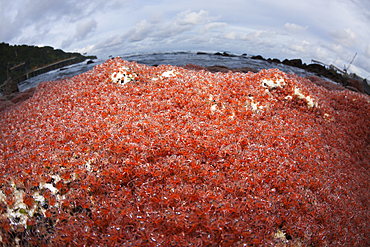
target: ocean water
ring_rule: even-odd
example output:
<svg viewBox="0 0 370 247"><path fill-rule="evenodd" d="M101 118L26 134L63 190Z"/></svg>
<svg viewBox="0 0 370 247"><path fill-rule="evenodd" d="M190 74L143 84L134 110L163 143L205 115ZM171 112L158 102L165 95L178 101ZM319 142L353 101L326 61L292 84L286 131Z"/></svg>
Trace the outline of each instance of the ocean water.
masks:
<svg viewBox="0 0 370 247"><path fill-rule="evenodd" d="M227 53L234 56L226 56L216 55L213 53L201 54L197 54L197 52L159 52L157 53L145 53L125 54L120 56L122 59L152 66L155 65L167 64L179 66L189 64L193 64L203 66L210 66L219 65L231 68L250 67L259 70L264 69L277 68L286 73L292 73L303 77L314 74L299 68L288 66L283 64L271 63L266 61L251 59L251 55L246 55ZM74 76L93 69L93 67L106 61L106 59L97 59L91 64L87 64L87 61L72 65L37 76L25 81L18 85L20 91L22 92L30 88L35 87L40 83L46 81L54 81Z"/></svg>

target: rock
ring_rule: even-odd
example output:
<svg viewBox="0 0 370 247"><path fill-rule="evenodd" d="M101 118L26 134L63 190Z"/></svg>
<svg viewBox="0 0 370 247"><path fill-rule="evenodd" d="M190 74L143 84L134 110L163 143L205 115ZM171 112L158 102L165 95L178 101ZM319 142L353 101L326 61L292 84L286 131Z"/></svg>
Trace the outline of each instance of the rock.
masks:
<svg viewBox="0 0 370 247"><path fill-rule="evenodd" d="M271 63L273 62L274 63L280 63L282 62L278 59L274 58L275 59L268 58L267 61Z"/></svg>
<svg viewBox="0 0 370 247"><path fill-rule="evenodd" d="M266 58L265 60L261 55L256 55L258 56L252 56L251 59L264 60L265 62Z"/></svg>
<svg viewBox="0 0 370 247"><path fill-rule="evenodd" d="M190 70L197 71L203 70L208 71L214 73L219 72L223 73L227 73L231 71L233 72L246 73L250 72L257 73L258 71L259 70L249 67L233 68L229 68L225 66L219 65L210 66L206 67L201 66L192 64L188 64L180 67Z"/></svg>
<svg viewBox="0 0 370 247"><path fill-rule="evenodd" d="M89 60L88 62L87 60L87 64L91 64L95 62L93 60Z"/></svg>
<svg viewBox="0 0 370 247"><path fill-rule="evenodd" d="M307 66L307 70L314 73L319 74L321 74L325 73L326 69L325 67L319 64L310 64Z"/></svg>
<svg viewBox="0 0 370 247"><path fill-rule="evenodd" d="M337 84L330 81L325 80L317 76L307 76L304 78L306 78L315 84L319 86L321 86L325 88L330 91L336 90L341 91L346 89L342 86Z"/></svg>
<svg viewBox="0 0 370 247"><path fill-rule="evenodd" d="M291 60L285 59L282 63L286 65L287 65L300 68L304 69L306 67L305 64L303 64L301 59L293 59Z"/></svg>
<svg viewBox="0 0 370 247"><path fill-rule="evenodd" d="M211 72L221 72L226 73L230 71L230 69L228 67L219 65L214 65L216 66L210 66L206 67L207 70Z"/></svg>
<svg viewBox="0 0 370 247"><path fill-rule="evenodd" d="M17 103L22 102L32 97L36 91L36 88L31 88L23 92L18 92L7 95L0 96L0 111L4 110L4 109Z"/></svg>
<svg viewBox="0 0 370 247"><path fill-rule="evenodd" d="M6 82L3 88L3 95L8 95L14 93L19 92L19 91L18 87L17 82L13 81L14 80L10 80Z"/></svg>
<svg viewBox="0 0 370 247"><path fill-rule="evenodd" d="M214 65L216 66L209 66L205 68L207 70L214 73L216 72L227 73L230 71L234 72L245 73L251 72L256 73L258 72L258 70L250 67L232 68L227 68L229 67L218 65Z"/></svg>
<svg viewBox="0 0 370 247"><path fill-rule="evenodd" d="M235 68L231 69L232 72L236 72L245 73L251 72L255 73L259 72L259 70L249 67L242 67L240 68Z"/></svg>
<svg viewBox="0 0 370 247"><path fill-rule="evenodd" d="M363 93L365 93L363 86L363 85L360 81L353 79L349 79L344 83L346 84L344 84L347 89L358 92Z"/></svg>
<svg viewBox="0 0 370 247"><path fill-rule="evenodd" d="M223 56L230 57L235 57L235 55L229 54L225 52L222 53L218 52L213 55Z"/></svg>
<svg viewBox="0 0 370 247"><path fill-rule="evenodd" d="M183 66L181 66L181 67L188 70L199 71L203 70L207 71L208 70L204 67L199 65L191 64L187 64Z"/></svg>
<svg viewBox="0 0 370 247"><path fill-rule="evenodd" d="M205 52L197 52L196 55L209 55Z"/></svg>
<svg viewBox="0 0 370 247"><path fill-rule="evenodd" d="M16 104L16 103L24 101L28 99L29 98L31 98L36 91L36 88L31 88L23 92L19 93L13 98L11 100L12 103Z"/></svg>
<svg viewBox="0 0 370 247"><path fill-rule="evenodd" d="M369 95L370 95L370 85L367 80L368 79L364 79L363 82L363 87L365 92Z"/></svg>
<svg viewBox="0 0 370 247"><path fill-rule="evenodd" d="M329 70L327 69L323 66L319 64L308 64L305 69L310 72L316 73L316 74L327 78L340 84L345 85L345 83L346 79L341 75L335 72L334 70L330 69Z"/></svg>
<svg viewBox="0 0 370 247"><path fill-rule="evenodd" d="M2 111L6 108L13 105L15 104L10 101L4 101L0 100L0 111Z"/></svg>

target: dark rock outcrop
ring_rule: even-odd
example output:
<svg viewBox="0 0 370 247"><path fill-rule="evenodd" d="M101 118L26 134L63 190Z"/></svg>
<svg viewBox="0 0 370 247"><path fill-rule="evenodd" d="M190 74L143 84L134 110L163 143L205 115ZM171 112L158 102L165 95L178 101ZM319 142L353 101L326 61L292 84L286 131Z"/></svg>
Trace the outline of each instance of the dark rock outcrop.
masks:
<svg viewBox="0 0 370 247"><path fill-rule="evenodd" d="M344 86L348 89L356 92L365 93L362 82L359 81L354 79L349 79L345 82Z"/></svg>
<svg viewBox="0 0 370 247"><path fill-rule="evenodd" d="M363 87L365 92L369 95L370 95L370 85L367 80L368 79L364 79L363 82Z"/></svg>
<svg viewBox="0 0 370 247"><path fill-rule="evenodd" d="M285 59L282 63L286 65L293 66L291 67L296 67L304 69L308 66L305 64L303 64L301 59L293 59L291 60Z"/></svg>
<svg viewBox="0 0 370 247"><path fill-rule="evenodd" d="M1 111L8 107L18 103L21 102L22 102L32 97L36 91L36 88L31 88L23 92L17 92L6 95L0 96L0 111Z"/></svg>
<svg viewBox="0 0 370 247"><path fill-rule="evenodd" d="M271 62L276 63L281 63L281 61L279 59L275 58L274 59L268 58L267 61L271 63Z"/></svg>
<svg viewBox="0 0 370 247"><path fill-rule="evenodd" d="M13 93L19 92L18 86L16 81L11 80L7 80L9 81L6 81L4 86L3 87L3 95L9 95Z"/></svg>
<svg viewBox="0 0 370 247"><path fill-rule="evenodd" d="M326 80L323 79L317 76L307 76L304 78L306 78L315 84L319 86L321 86L325 88L330 91L336 90L341 91L346 89L342 86L333 82Z"/></svg>
<svg viewBox="0 0 370 247"><path fill-rule="evenodd" d="M257 73L259 72L259 70L249 67L243 67L239 68L232 68L231 71L234 72L246 73L250 72Z"/></svg>
<svg viewBox="0 0 370 247"><path fill-rule="evenodd" d="M217 65L214 66L209 66L204 69L206 69L211 72L216 73L214 72L228 73L229 71L242 73L246 73L251 72L256 73L259 71L256 69L248 67L234 68L229 68L225 66Z"/></svg>
<svg viewBox="0 0 370 247"><path fill-rule="evenodd" d="M214 73L219 72L223 73L227 73L231 71L233 72L246 73L250 72L257 73L258 71L259 70L249 67L231 68L225 67L227 66L217 65L204 67L202 66L192 64L189 64L185 65L180 67L182 67L189 70L198 71L203 70L208 71Z"/></svg>
<svg viewBox="0 0 370 247"><path fill-rule="evenodd" d="M319 64L309 64L305 69L310 72L314 73L318 75L323 76L331 80L341 84L344 85L346 78L336 72L332 69L327 69L323 66Z"/></svg>
<svg viewBox="0 0 370 247"><path fill-rule="evenodd" d="M235 57L235 55L229 54L225 52L222 53L218 52L213 55L223 56L230 57Z"/></svg>
<svg viewBox="0 0 370 247"><path fill-rule="evenodd" d="M252 56L251 59L264 60L265 62L266 58L265 60L261 55L256 55L258 56Z"/></svg>
<svg viewBox="0 0 370 247"><path fill-rule="evenodd" d="M208 71L213 72L221 72L226 73L230 71L230 69L228 67L219 65L216 65L212 66L205 67Z"/></svg>
<svg viewBox="0 0 370 247"><path fill-rule="evenodd" d="M15 104L10 101L4 101L0 99L0 111L2 111L6 108L11 106Z"/></svg>

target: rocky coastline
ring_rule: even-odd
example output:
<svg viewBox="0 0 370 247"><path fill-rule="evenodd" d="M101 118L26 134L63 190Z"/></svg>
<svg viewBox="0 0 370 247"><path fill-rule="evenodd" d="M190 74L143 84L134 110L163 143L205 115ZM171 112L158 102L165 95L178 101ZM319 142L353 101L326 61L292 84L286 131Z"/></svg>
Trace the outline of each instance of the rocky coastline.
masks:
<svg viewBox="0 0 370 247"><path fill-rule="evenodd" d="M303 69L309 72L317 74L314 76L305 77L315 84L323 87L330 91L333 90L350 90L358 93L370 95L370 87L366 82L362 82L358 80L349 78L349 77L338 73L334 70L325 68L325 66L315 63L307 65L308 64L303 63L301 59L292 59L290 60L286 59L282 61L276 58L272 59L271 58L265 59L260 55L252 56L251 59L261 60L272 63L282 64ZM8 107L23 101L33 96L36 89L34 88L20 93L16 82L10 82L5 85L3 89L3 94L0 98L0 111L1 111ZM219 72L224 73L233 72L246 73L250 72L257 73L259 70L249 67L230 68L225 66L217 65L204 67L192 64L183 66L185 68L195 70L205 70L214 73ZM218 52L212 55L228 57L236 57L237 55L230 54L226 52L222 53ZM210 54L202 52L198 52L197 55L210 55ZM247 57L247 54L242 54L241 57ZM330 80L322 79L326 78Z"/></svg>
<svg viewBox="0 0 370 247"><path fill-rule="evenodd" d="M270 58L266 59L260 55L250 57L252 59L265 61L271 63L282 64L306 70L308 72L315 73L319 77L324 77L337 83L343 87L336 87L339 88L345 88L349 90L365 94L366 93L370 95L370 87L364 82L351 78L347 75L343 75L337 72L333 69L328 69L324 66L320 64L316 63L308 64L303 63L301 59L286 59L282 61L276 58L272 59ZM236 72L244 72L247 68L237 68L229 69L219 65L218 71L217 70L217 66L213 66L209 70L213 72L227 72L231 70L231 71ZM229 57L236 57L236 55L230 54L226 52L222 53L218 52L212 55L215 55ZM201 52L197 52L198 55L203 55L208 53ZM248 71L255 72L253 68L248 68ZM316 78L312 78L314 83L319 80ZM241 56L247 57L247 54L242 54ZM323 86L323 81L319 84ZM329 87L332 88L331 84Z"/></svg>

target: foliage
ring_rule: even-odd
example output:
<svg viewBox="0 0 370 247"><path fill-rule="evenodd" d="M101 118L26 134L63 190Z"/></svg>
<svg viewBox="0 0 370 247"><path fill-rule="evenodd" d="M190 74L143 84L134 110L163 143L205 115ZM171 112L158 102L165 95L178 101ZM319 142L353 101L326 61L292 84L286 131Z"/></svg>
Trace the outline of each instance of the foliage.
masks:
<svg viewBox="0 0 370 247"><path fill-rule="evenodd" d="M23 45L15 45L13 46L6 43L0 43L0 81L1 83L7 79L7 66L8 62L11 67L15 65L19 64L27 60L28 62L28 70L40 67L54 62L72 57L77 57L76 62L80 62L88 58L78 53L67 53L59 49L55 49L49 46L42 47ZM23 75L25 72L24 66L23 68L16 69L11 72L13 78Z"/></svg>

